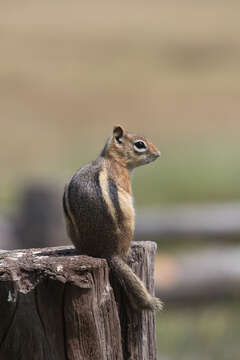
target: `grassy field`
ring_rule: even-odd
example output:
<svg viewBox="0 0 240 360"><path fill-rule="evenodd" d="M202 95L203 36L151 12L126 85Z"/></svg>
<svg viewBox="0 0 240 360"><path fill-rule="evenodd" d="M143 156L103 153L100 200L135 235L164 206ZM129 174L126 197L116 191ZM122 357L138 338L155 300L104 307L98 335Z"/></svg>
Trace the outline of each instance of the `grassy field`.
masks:
<svg viewBox="0 0 240 360"><path fill-rule="evenodd" d="M129 130L145 134L152 138L162 151L162 159L150 167L137 171L134 180L137 204L155 204L186 201L217 201L240 200L240 190L238 180L240 172L239 155L240 36L239 10L240 3L231 0L227 3L222 1L178 1L115 3L109 1L81 3L72 0L67 2L54 0L50 2L22 1L2 2L0 6L1 35L0 84L1 143L0 160L1 165L0 198L2 207L7 206L14 198L16 186L30 176L55 179L64 182L74 170L97 155L115 123L124 124Z"/></svg>
<svg viewBox="0 0 240 360"><path fill-rule="evenodd" d="M171 309L158 315L157 328L157 334L158 352L159 360L199 360L203 359L208 360L239 360L239 342L238 338L239 330L239 302L227 304L210 305L199 307L191 307Z"/></svg>

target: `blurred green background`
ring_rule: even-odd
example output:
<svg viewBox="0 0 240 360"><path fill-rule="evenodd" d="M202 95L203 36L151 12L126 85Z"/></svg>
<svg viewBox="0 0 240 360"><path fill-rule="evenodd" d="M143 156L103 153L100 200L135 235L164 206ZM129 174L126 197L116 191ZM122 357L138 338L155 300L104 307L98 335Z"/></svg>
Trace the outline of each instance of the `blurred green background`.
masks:
<svg viewBox="0 0 240 360"><path fill-rule="evenodd" d="M10 213L15 209L18 189L28 179L50 179L64 184L76 169L97 156L115 124L122 124L130 131L148 136L161 150L162 158L151 166L137 169L133 181L136 206L166 205L174 203L219 202L239 201L240 153L239 141L240 121L240 24L239 19L240 3L234 0L222 1L177 0L116 2L104 1L99 2L55 1L14 1L0 3L1 40L0 45L0 102L1 126L0 137L1 151L0 204L2 213ZM159 315L158 332L158 343L162 359L239 359L237 334L240 328L234 319L239 312L238 305L226 304L195 309L171 309Z"/></svg>

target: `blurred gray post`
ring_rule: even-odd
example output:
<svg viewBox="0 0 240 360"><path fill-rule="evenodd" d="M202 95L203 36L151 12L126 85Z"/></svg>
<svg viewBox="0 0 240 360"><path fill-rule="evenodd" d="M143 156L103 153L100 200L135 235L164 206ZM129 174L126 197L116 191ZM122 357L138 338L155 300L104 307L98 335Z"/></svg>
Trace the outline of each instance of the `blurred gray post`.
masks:
<svg viewBox="0 0 240 360"><path fill-rule="evenodd" d="M46 183L33 183L26 186L25 187L22 192L19 207L19 215L16 221L16 234L17 248L30 248L35 247L39 248L56 245L68 244L69 242L65 233L62 210L62 194L63 190L57 185Z"/></svg>

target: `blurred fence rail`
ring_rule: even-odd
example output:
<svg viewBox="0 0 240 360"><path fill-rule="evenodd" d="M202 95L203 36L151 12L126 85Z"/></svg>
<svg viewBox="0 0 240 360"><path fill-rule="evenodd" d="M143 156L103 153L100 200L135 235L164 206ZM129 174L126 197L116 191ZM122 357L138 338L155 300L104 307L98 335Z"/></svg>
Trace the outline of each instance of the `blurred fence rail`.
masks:
<svg viewBox="0 0 240 360"><path fill-rule="evenodd" d="M238 295L240 298L240 261L240 245L234 245L229 240L233 239L240 240L240 203L227 204L181 205L166 208L144 209L137 211L135 240L156 240L159 244L160 254L156 261L156 292L163 300L181 303L191 301L201 301ZM57 246L70 243L65 231L62 210L62 188L54 184L31 184L23 189L18 208L18 215L11 219L5 219L0 216L0 249L10 249L36 247ZM160 245L171 243L172 239L177 241L186 240L192 243L205 238L213 240L205 250L188 251L185 241L183 253L172 255L164 255ZM220 238L225 241L219 242Z"/></svg>
<svg viewBox="0 0 240 360"><path fill-rule="evenodd" d="M190 205L181 205L165 208L167 209L147 209L139 211L136 218L137 223L135 236L139 240L151 239L164 241L170 238L189 238L193 239L206 238L221 238L240 237L240 203L228 203L226 204L212 204Z"/></svg>
<svg viewBox="0 0 240 360"><path fill-rule="evenodd" d="M191 240L207 238L208 239L221 239L240 238L240 203L227 203L225 204L178 205L164 208L148 208L137 211L135 238L137 240L153 240L164 242L170 239L191 239ZM18 207L18 215L13 219L5 219L0 216L0 248L16 248L16 241L20 248L52 246L66 244L67 240L64 226L62 210L62 195L63 189L59 185L42 183L31 183L22 190ZM34 233L34 244L32 243L33 235Z"/></svg>
<svg viewBox="0 0 240 360"><path fill-rule="evenodd" d="M160 255L156 260L155 276L156 280L156 293L163 301L177 303L201 302L212 300L220 300L228 298L240 298L240 246L216 246L213 247L188 253L184 253L172 255Z"/></svg>

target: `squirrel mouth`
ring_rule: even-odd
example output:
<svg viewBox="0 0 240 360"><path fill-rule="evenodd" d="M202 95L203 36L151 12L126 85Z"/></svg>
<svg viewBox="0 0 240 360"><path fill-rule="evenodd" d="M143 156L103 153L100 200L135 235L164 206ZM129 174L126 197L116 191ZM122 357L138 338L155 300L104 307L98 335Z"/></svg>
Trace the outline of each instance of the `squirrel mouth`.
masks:
<svg viewBox="0 0 240 360"><path fill-rule="evenodd" d="M152 154L152 156L151 157L146 159L145 163L147 163L147 164L152 162L156 160L160 155L161 154Z"/></svg>

